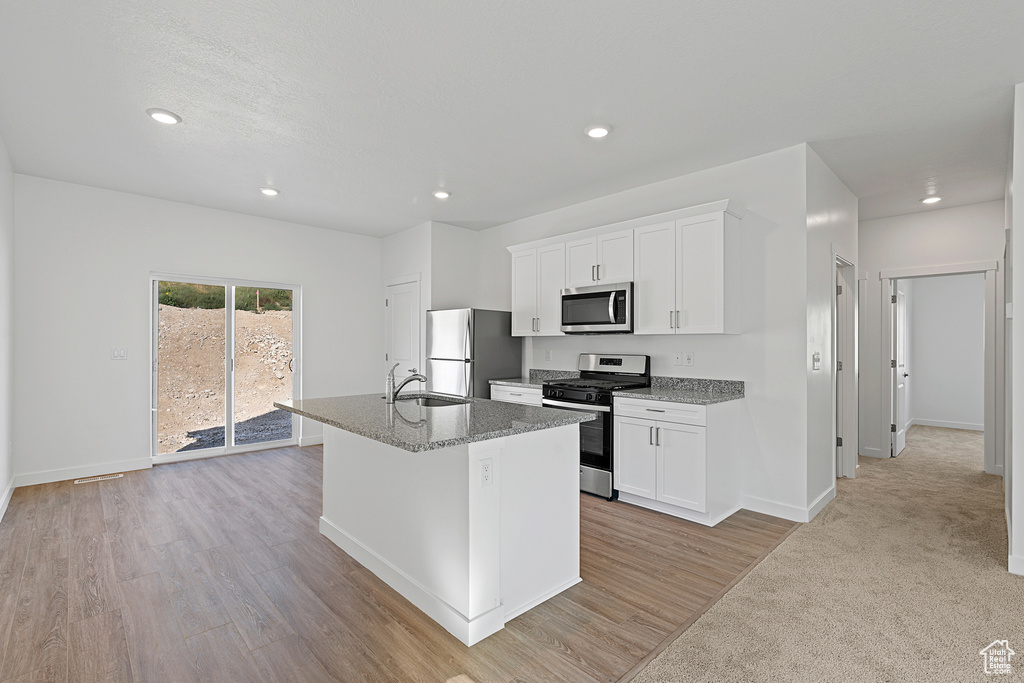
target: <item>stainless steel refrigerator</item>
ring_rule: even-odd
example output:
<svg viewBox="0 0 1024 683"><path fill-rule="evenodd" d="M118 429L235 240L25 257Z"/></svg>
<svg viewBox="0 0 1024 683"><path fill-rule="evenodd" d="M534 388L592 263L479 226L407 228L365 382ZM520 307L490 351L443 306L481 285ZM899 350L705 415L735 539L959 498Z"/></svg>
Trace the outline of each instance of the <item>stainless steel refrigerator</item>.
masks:
<svg viewBox="0 0 1024 683"><path fill-rule="evenodd" d="M511 334L511 312L476 309L429 310L426 315L426 389L430 392L465 397L489 398L489 380L521 376L522 341Z"/></svg>

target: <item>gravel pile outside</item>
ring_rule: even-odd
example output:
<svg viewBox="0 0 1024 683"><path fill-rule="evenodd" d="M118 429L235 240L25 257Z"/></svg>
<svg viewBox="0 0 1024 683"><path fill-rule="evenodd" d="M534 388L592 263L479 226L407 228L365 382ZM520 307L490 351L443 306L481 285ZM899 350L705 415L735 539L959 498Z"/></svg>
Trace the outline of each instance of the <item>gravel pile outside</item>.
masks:
<svg viewBox="0 0 1024 683"><path fill-rule="evenodd" d="M225 309L183 309L160 304L159 308L158 437L158 453L162 454L224 445L225 347ZM291 333L292 311L270 311L259 313L236 310L235 444L249 444L291 437L291 414L273 408L273 402L291 399L291 372L287 364L292 356Z"/></svg>

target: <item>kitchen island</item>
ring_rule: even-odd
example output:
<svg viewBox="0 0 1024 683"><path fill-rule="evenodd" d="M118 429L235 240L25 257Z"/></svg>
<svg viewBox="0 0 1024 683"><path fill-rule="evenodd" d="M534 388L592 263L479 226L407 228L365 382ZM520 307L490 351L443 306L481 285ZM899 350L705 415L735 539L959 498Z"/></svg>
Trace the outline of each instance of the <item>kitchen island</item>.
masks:
<svg viewBox="0 0 1024 683"><path fill-rule="evenodd" d="M579 423L595 418L592 414L475 399L462 403L438 399L420 402L424 394L411 394L389 405L379 393L353 396L285 401L274 406L324 423L323 508L319 531L463 642L470 646L499 630L509 620L579 582Z"/></svg>

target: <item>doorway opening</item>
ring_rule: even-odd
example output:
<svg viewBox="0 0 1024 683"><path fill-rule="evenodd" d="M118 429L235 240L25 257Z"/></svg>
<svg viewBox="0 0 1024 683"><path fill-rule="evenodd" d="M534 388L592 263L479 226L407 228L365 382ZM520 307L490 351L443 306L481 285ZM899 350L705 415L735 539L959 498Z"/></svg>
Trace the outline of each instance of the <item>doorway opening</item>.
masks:
<svg viewBox="0 0 1024 683"><path fill-rule="evenodd" d="M993 262L881 273L883 304L883 341L888 347L883 375L883 423L888 435L881 443L889 442L890 457L899 456L906 446L907 431L915 425L975 431L983 434L985 472L1002 475L1002 446L998 437L1001 426L997 397L996 366L999 315L997 264Z"/></svg>
<svg viewBox="0 0 1024 683"><path fill-rule="evenodd" d="M156 463L298 444L298 420L291 413L275 408L273 403L300 396L298 325L299 291L295 286L234 280L154 275L152 279L152 454Z"/></svg>

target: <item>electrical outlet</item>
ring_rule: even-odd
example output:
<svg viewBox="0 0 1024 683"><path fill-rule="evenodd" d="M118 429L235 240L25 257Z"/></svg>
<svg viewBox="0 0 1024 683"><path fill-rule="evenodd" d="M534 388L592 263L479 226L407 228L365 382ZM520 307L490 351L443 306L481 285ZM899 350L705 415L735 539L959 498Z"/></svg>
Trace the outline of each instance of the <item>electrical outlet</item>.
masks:
<svg viewBox="0 0 1024 683"><path fill-rule="evenodd" d="M688 367L694 367L694 352L686 352L684 355L684 365Z"/></svg>
<svg viewBox="0 0 1024 683"><path fill-rule="evenodd" d="M486 487L491 486L493 482L493 472L492 470L493 466L492 459L486 459L481 461L481 486Z"/></svg>
<svg viewBox="0 0 1024 683"><path fill-rule="evenodd" d="M673 361L673 365L677 366L681 366L683 363L682 352L675 352Z"/></svg>

